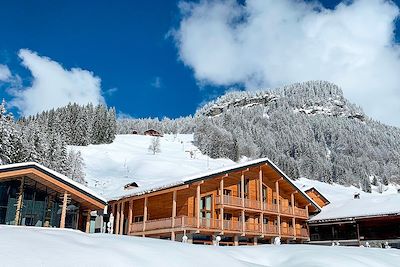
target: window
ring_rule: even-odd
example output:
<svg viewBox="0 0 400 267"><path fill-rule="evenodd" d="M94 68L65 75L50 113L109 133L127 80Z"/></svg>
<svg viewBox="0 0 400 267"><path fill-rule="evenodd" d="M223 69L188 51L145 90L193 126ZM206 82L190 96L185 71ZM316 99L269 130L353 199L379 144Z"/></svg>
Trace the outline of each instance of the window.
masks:
<svg viewBox="0 0 400 267"><path fill-rule="evenodd" d="M267 187L265 186L262 187L262 191L263 197L262 195L263 199L263 202L267 202Z"/></svg>
<svg viewBox="0 0 400 267"><path fill-rule="evenodd" d="M269 220L268 221L268 217L263 217L263 224L268 224Z"/></svg>
<svg viewBox="0 0 400 267"><path fill-rule="evenodd" d="M249 192L249 179L245 178L244 185L244 197L247 198L248 198ZM238 186L238 197L242 197L241 194L242 190L241 185L241 181L239 181Z"/></svg>
<svg viewBox="0 0 400 267"><path fill-rule="evenodd" d="M135 224L136 223L141 222L143 222L144 218L143 216L135 216L134 219Z"/></svg>
<svg viewBox="0 0 400 267"><path fill-rule="evenodd" d="M200 205L200 217L203 218L211 218L212 206L212 195L208 195L201 198Z"/></svg>
<svg viewBox="0 0 400 267"><path fill-rule="evenodd" d="M232 214L228 213L224 213L224 217L223 215L224 218L222 219L227 220L229 221L232 220Z"/></svg>
<svg viewBox="0 0 400 267"><path fill-rule="evenodd" d="M223 194L227 196L231 196L232 194L232 190L226 189L224 189L223 192Z"/></svg>

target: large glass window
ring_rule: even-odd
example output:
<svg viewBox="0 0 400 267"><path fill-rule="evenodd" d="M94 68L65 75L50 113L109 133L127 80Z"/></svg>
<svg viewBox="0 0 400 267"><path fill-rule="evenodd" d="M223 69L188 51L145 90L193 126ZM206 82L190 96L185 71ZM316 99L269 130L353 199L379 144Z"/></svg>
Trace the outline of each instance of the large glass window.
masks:
<svg viewBox="0 0 400 267"><path fill-rule="evenodd" d="M23 189L22 207L18 224L27 226L48 227L59 227L62 209L62 196L51 190L27 178L25 178ZM8 224L13 225L15 224L18 196L20 189L21 182L19 180L0 182L0 224ZM71 200L68 203L66 216L65 227L76 229L78 224L79 204Z"/></svg>

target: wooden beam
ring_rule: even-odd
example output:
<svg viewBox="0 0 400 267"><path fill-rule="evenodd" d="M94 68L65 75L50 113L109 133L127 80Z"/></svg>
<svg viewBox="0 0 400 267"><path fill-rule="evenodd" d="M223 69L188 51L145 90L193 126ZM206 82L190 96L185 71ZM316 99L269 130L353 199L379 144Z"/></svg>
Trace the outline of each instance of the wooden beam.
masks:
<svg viewBox="0 0 400 267"><path fill-rule="evenodd" d="M197 229L201 228L200 227L200 194L201 190L200 185L199 183L196 188L196 209Z"/></svg>
<svg viewBox="0 0 400 267"><path fill-rule="evenodd" d="M296 239L296 222L295 217L292 217L292 225L294 233L293 234Z"/></svg>
<svg viewBox="0 0 400 267"><path fill-rule="evenodd" d="M125 206L125 202L122 202L121 204L120 219L119 224L120 222L119 230L119 234L122 235L124 234L124 214Z"/></svg>
<svg viewBox="0 0 400 267"><path fill-rule="evenodd" d="M295 202L294 193L291 193L291 201L292 213L294 216L295 212Z"/></svg>
<svg viewBox="0 0 400 267"><path fill-rule="evenodd" d="M16 209L15 220L15 225L19 225L20 224L20 220L23 203L24 187L25 178L23 177L22 176L20 183L19 193L17 201Z"/></svg>
<svg viewBox="0 0 400 267"><path fill-rule="evenodd" d="M245 193L244 188L245 185L244 180L244 172L242 172L241 177L241 199L243 209L245 206L244 191Z"/></svg>
<svg viewBox="0 0 400 267"><path fill-rule="evenodd" d="M279 236L281 236L281 225L280 208L280 202L279 185L279 180L275 181L275 187L276 195L277 207L278 215L277 217L278 231Z"/></svg>
<svg viewBox="0 0 400 267"><path fill-rule="evenodd" d="M133 200L130 200L129 203L128 221L128 228L127 233L129 236L130 231L130 227L132 223L133 213Z"/></svg>
<svg viewBox="0 0 400 267"><path fill-rule="evenodd" d="M171 224L172 228L171 235L171 240L174 241L175 241L175 233L174 229L175 225L176 212L177 200L177 191L173 191L172 209L172 220Z"/></svg>
<svg viewBox="0 0 400 267"><path fill-rule="evenodd" d="M65 228L65 221L66 217L67 205L68 198L67 191L65 191L63 197L62 207L60 223L60 228Z"/></svg>
<svg viewBox="0 0 400 267"><path fill-rule="evenodd" d="M172 209L172 228L174 228L175 224L176 211L177 207L177 191L173 191Z"/></svg>
<svg viewBox="0 0 400 267"><path fill-rule="evenodd" d="M115 205L116 205L116 209L115 224L115 234L117 234L118 236L119 232L119 228L120 214L120 203L117 202Z"/></svg>
<svg viewBox="0 0 400 267"><path fill-rule="evenodd" d="M148 197L146 196L144 200L144 208L143 215L144 213L143 218L143 232L144 232L146 228L146 224L148 213L147 215L148 211Z"/></svg>
<svg viewBox="0 0 400 267"><path fill-rule="evenodd" d="M89 210L87 211L86 224L85 231L86 233L90 233L90 226L91 214L91 210Z"/></svg>
<svg viewBox="0 0 400 267"><path fill-rule="evenodd" d="M221 222L221 232L223 232L224 228L224 177L227 177L227 175L226 175L222 177L220 181L220 194L221 202L220 200L221 206L220 210Z"/></svg>

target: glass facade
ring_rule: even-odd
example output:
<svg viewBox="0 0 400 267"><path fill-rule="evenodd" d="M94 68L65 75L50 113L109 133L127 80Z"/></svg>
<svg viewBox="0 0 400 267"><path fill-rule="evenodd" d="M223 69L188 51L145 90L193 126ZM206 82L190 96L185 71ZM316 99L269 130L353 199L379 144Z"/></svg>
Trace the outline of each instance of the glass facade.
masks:
<svg viewBox="0 0 400 267"><path fill-rule="evenodd" d="M16 180L0 182L0 224L19 225L43 227L59 227L60 223L62 206L62 195L41 185L25 177L23 188L23 195L18 223L15 222L16 219L18 199L21 188L21 180ZM70 228L77 229L79 213L79 205L73 201L70 200L67 206L67 211L66 216L65 227Z"/></svg>

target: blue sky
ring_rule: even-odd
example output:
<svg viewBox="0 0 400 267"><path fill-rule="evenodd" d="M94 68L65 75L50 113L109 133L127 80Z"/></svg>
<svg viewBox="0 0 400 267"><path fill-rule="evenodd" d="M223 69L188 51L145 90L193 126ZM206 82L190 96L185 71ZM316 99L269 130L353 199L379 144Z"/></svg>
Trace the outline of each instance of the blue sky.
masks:
<svg viewBox="0 0 400 267"><path fill-rule="evenodd" d="M146 1L3 1L0 10L1 23L0 28L0 64L7 65L14 77L18 75L21 79L22 85L29 87L33 77L29 70L21 64L21 58L17 56L20 50L25 48L41 56L45 56L60 64L66 69L79 68L93 72L100 79L104 99L109 106L115 106L119 112L135 117L177 117L193 114L200 103L220 95L233 84L245 84L240 82L220 83L199 79L196 75L196 66L188 61L178 59L179 49L172 38L166 35L171 29L179 27L182 18L178 5L179 1L152 0ZM9 84L5 83L0 86L0 97L10 101L12 97L7 91ZM339 1L321 1L326 8L334 8ZM18 109L14 108L11 110L17 113ZM52 101L50 98L42 101Z"/></svg>

